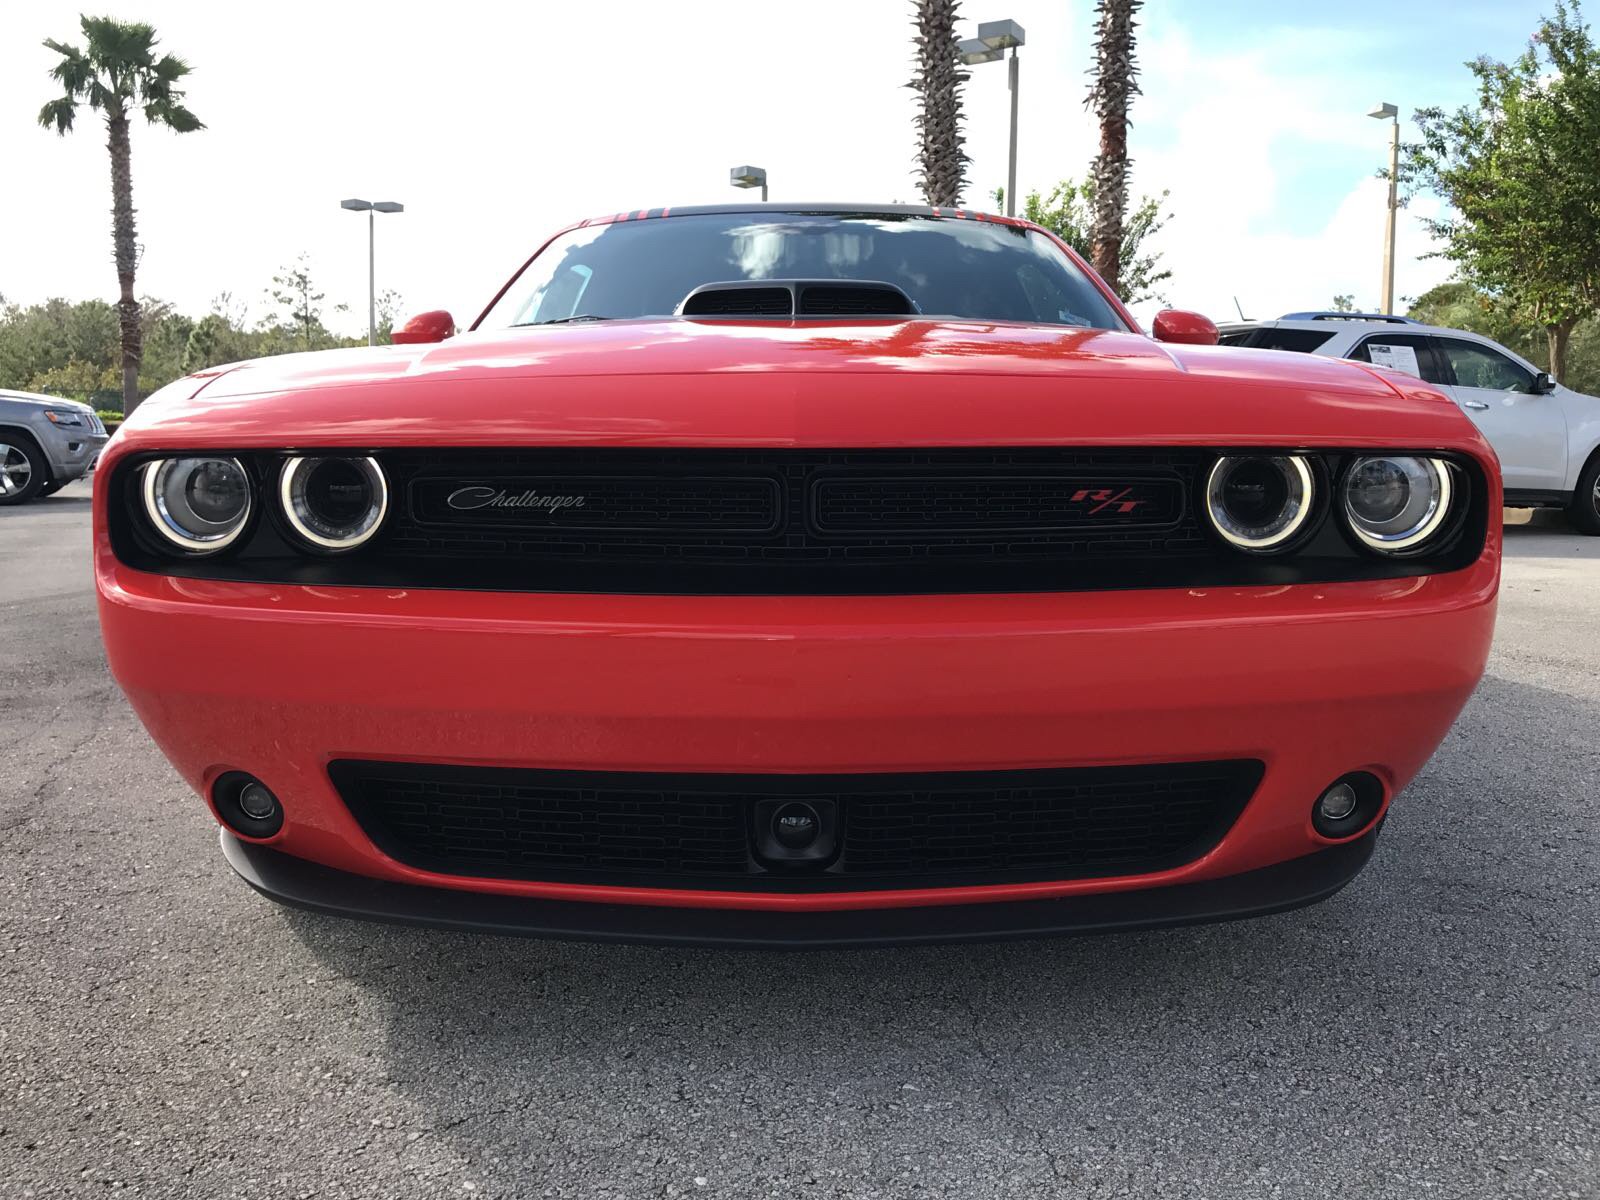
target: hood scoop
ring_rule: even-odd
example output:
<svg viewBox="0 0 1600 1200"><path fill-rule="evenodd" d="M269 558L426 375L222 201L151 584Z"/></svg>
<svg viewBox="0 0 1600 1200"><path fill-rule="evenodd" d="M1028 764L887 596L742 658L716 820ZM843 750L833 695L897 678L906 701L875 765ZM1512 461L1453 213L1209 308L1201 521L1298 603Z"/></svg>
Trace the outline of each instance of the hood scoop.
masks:
<svg viewBox="0 0 1600 1200"><path fill-rule="evenodd" d="M917 306L902 289L884 281L826 280L747 280L711 283L693 289L678 307L678 315L757 317L784 319L814 317L867 316L917 316Z"/></svg>

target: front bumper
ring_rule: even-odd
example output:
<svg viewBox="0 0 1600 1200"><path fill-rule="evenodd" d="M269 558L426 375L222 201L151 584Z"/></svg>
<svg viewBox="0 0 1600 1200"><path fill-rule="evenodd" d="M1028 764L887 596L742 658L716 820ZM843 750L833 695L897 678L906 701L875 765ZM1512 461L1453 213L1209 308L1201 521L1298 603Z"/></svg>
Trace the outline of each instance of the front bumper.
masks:
<svg viewBox="0 0 1600 1200"><path fill-rule="evenodd" d="M732 948L817 949L964 942L1116 932L1240 919L1291 910L1329 898L1354 878L1374 852L1377 829L1355 839L1296 860L1229 877L1167 887L1000 903L787 914L780 918L740 909L645 907L474 893L384 881L333 870L239 839L223 829L219 837L229 865L252 887L275 902L317 913L457 931L548 938Z"/></svg>
<svg viewBox="0 0 1600 1200"><path fill-rule="evenodd" d="M1058 595L755 597L558 595L225 583L149 575L117 562L101 524L95 549L101 616L111 668L157 743L202 797L224 771L249 771L281 798L289 818L270 848L331 870L396 884L495 896L633 907L640 929L655 921L653 906L794 915L1015 902L1176 887L1243 875L1331 848L1310 824L1311 803L1330 782L1351 771L1371 771L1392 798L1427 760L1477 683L1491 642L1498 571L1496 546L1466 570L1412 579L1267 588L1171 589ZM363 832L333 787L327 766L338 758L608 771L809 773L979 770L1257 759L1266 765L1261 785L1222 841L1195 861L1153 874L961 887L775 894L489 879L422 872L384 855Z"/></svg>
<svg viewBox="0 0 1600 1200"><path fill-rule="evenodd" d="M66 483L80 478L92 468L101 452L110 439L106 433L83 427L58 427L50 425L40 430L39 439L49 462L52 479L60 483Z"/></svg>

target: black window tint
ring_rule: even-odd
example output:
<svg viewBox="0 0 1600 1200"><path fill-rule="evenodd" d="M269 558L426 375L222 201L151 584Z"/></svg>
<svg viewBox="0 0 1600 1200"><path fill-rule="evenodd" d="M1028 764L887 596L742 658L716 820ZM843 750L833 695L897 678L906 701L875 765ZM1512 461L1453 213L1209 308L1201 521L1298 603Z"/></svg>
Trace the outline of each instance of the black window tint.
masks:
<svg viewBox="0 0 1600 1200"><path fill-rule="evenodd" d="M1238 334L1234 334L1222 339L1222 344L1305 353L1313 352L1334 337L1333 330L1328 332L1287 328L1263 327Z"/></svg>
<svg viewBox="0 0 1600 1200"><path fill-rule="evenodd" d="M1110 329L1126 328L1091 280L1049 237L1021 227L992 222L887 214L835 215L809 213L747 212L623 221L571 230L543 249L482 322L487 328L532 324L579 315L620 318L672 315L689 292L706 283L766 279L835 279L890 282L905 291L924 314Z"/></svg>
<svg viewBox="0 0 1600 1200"><path fill-rule="evenodd" d="M1532 393L1534 375L1503 355L1484 346L1454 338L1440 338L1439 342L1454 374L1456 384L1460 386L1500 391Z"/></svg>
<svg viewBox="0 0 1600 1200"><path fill-rule="evenodd" d="M1371 345L1405 347L1412 350L1416 357L1419 377L1430 384L1443 385L1446 381L1442 374L1429 337L1424 335L1383 333L1365 339L1346 356L1352 360L1370 363L1374 361L1369 349Z"/></svg>

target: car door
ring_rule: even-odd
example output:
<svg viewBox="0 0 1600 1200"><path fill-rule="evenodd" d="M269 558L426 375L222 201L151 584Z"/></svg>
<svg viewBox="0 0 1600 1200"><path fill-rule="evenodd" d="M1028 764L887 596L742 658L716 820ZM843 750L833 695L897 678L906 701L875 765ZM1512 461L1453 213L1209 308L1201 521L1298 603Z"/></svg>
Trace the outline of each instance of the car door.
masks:
<svg viewBox="0 0 1600 1200"><path fill-rule="evenodd" d="M1451 380L1446 389L1486 436L1499 456L1507 490L1558 492L1564 485L1567 465L1568 436L1564 411L1555 397L1537 392L1535 385L1536 373L1493 347L1476 341L1441 334L1434 337Z"/></svg>

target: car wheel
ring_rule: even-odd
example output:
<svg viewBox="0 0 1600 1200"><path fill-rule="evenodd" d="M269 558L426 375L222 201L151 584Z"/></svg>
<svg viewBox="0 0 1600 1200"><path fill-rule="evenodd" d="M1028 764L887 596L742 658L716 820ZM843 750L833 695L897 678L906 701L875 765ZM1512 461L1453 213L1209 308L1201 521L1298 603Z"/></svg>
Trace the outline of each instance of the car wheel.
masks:
<svg viewBox="0 0 1600 1200"><path fill-rule="evenodd" d="M21 504L33 498L49 481L48 470L42 453L35 442L25 435L0 431L0 505Z"/></svg>
<svg viewBox="0 0 1600 1200"><path fill-rule="evenodd" d="M38 496L42 498L52 495L61 490L69 481L51 479L39 489Z"/></svg>
<svg viewBox="0 0 1600 1200"><path fill-rule="evenodd" d="M1581 532L1593 536L1600 536L1600 453L1596 453L1590 460L1580 475L1569 509L1569 517L1574 527Z"/></svg>

